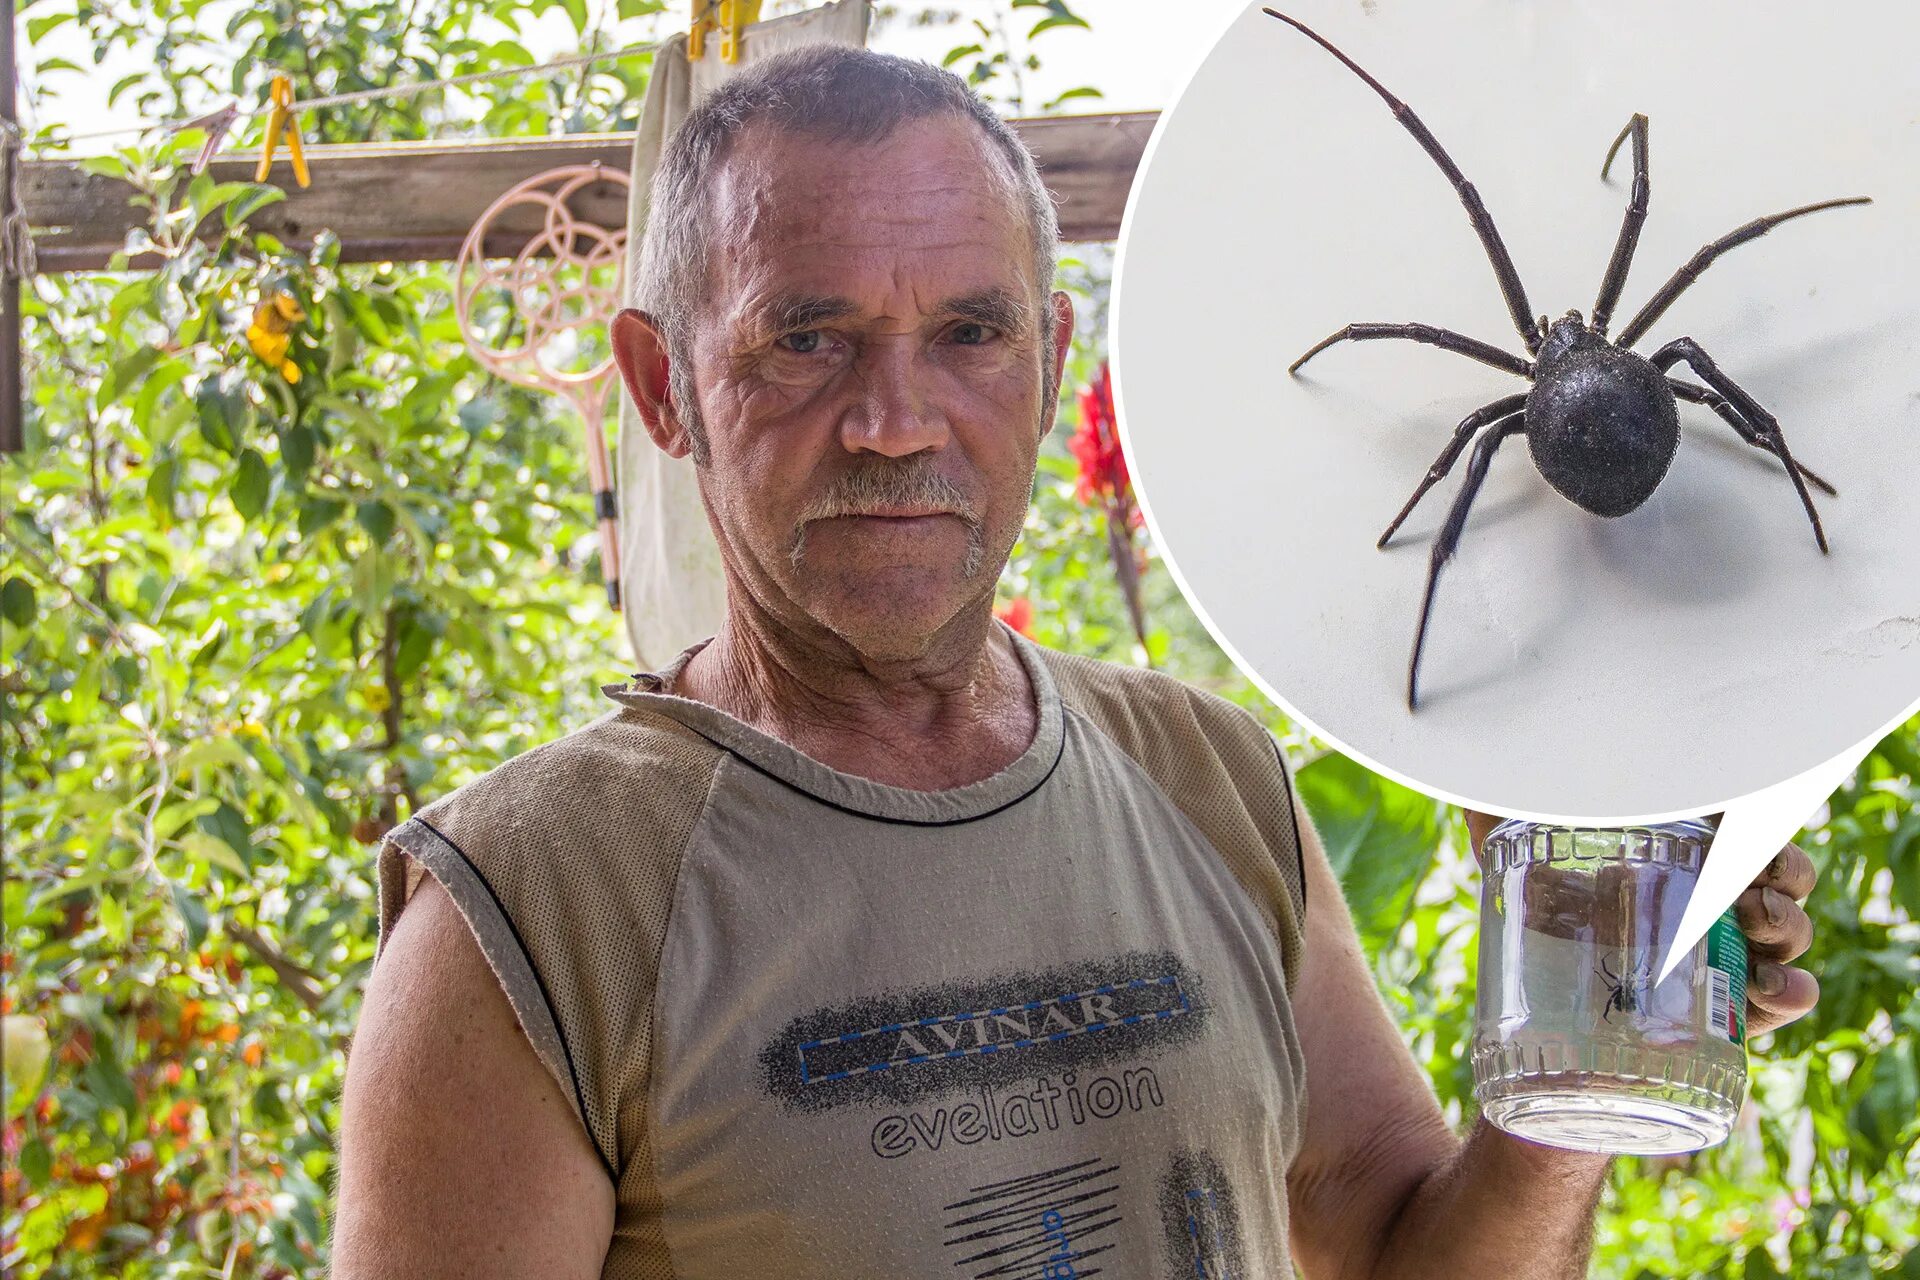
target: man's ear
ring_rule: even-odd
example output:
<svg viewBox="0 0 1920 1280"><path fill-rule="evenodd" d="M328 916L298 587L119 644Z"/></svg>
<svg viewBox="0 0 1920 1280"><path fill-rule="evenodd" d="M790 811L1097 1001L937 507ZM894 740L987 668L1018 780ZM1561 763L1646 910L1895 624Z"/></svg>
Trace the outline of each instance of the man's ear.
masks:
<svg viewBox="0 0 1920 1280"><path fill-rule="evenodd" d="M1068 293L1056 290L1051 294L1049 322L1053 327L1054 349L1054 367L1052 371L1052 381L1055 386L1059 385L1070 350L1074 333L1074 310L1072 300Z"/></svg>
<svg viewBox="0 0 1920 1280"><path fill-rule="evenodd" d="M673 458L686 457L692 450L692 441L672 401L669 385L669 357L664 336L651 315L635 308L624 308L615 315L608 329L614 357L624 383L654 444Z"/></svg>

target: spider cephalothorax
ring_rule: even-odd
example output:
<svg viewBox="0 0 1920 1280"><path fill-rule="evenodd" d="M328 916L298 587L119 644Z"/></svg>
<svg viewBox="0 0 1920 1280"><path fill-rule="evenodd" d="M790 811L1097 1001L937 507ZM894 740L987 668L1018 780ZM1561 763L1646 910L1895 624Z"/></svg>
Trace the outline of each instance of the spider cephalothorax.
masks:
<svg viewBox="0 0 1920 1280"><path fill-rule="evenodd" d="M1870 202L1870 197L1837 198L1756 219L1704 246L1650 298L1616 338L1607 334L1649 206L1648 120L1636 113L1614 142L1601 169L1603 180L1621 144L1632 137L1635 183L1590 322L1574 310L1552 323L1532 311L1514 264L1479 195L1418 115L1331 43L1295 19L1269 8L1263 11L1299 30L1335 56L1378 94L1453 184L1486 251L1529 359L1456 332L1420 323L1349 324L1307 351L1288 370L1293 373L1321 351L1341 341L1398 338L1438 346L1530 380L1532 391L1502 398L1469 414L1378 541L1383 547L1429 489L1450 472L1470 443L1474 446L1462 486L1433 545L1427 584L1409 666L1407 693L1410 709L1417 707L1418 671L1440 569L1456 550L1469 511L1501 442L1524 433L1534 465L1554 489L1588 512L1605 517L1622 516L1643 504L1665 477L1678 447L1678 399L1708 406L1749 444L1777 456L1795 486L1823 554L1829 547L1806 483L1835 494L1833 487L1793 459L1776 419L1730 377L1689 337L1676 338L1646 358L1630 349L1718 256L1790 219L1825 209ZM1684 362L1706 386L1670 377L1669 370Z"/></svg>

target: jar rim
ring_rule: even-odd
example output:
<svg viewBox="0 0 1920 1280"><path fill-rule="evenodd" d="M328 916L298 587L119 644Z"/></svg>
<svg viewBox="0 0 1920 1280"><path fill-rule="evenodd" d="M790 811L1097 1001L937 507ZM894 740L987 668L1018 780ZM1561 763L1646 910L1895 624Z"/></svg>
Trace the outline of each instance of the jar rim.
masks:
<svg viewBox="0 0 1920 1280"><path fill-rule="evenodd" d="M1486 838L1490 840L1497 836L1509 836L1522 829L1601 833L1662 833L1711 838L1716 834L1716 828L1701 818L1687 818L1655 823L1638 823L1615 826L1595 824L1535 821L1530 819L1512 818L1503 821L1490 831Z"/></svg>

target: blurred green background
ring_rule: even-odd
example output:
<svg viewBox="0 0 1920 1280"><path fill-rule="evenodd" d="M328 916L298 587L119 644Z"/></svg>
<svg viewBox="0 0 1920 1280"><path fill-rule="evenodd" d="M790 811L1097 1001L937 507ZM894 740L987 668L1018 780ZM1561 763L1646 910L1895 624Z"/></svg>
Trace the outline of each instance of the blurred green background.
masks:
<svg viewBox="0 0 1920 1280"><path fill-rule="evenodd" d="M23 1277L308 1276L324 1271L340 1082L375 935L372 856L381 832L425 801L610 709L598 685L627 671L627 640L603 598L577 424L564 405L508 386L475 366L454 327L448 264L339 266L329 243L298 252L241 224L275 189L188 179L192 134L94 161L144 191L153 216L127 247L166 255L161 271L38 277L27 287L27 450L0 460L7 507L0 598L4 629L6 1106L0 1270ZM1608 1278L1920 1275L1920 719L1885 740L1800 839L1821 867L1810 965L1824 991L1814 1015L1754 1044L1752 1102L1729 1143L1695 1157L1618 1162L1598 1226L1594 1275ZM1006 616L1057 648L1157 666L1250 706L1278 731L1338 871L1388 1002L1451 1118L1468 1119L1477 883L1460 814L1325 750L1266 703L1209 639L1130 518L1094 393L1104 355L1110 246L1070 246L1060 277L1080 305L1080 333L1024 538L1001 586ZM193 114L232 94L257 102L272 67L333 92L533 62L523 29L561 24L565 48L604 49L657 38L685 19L645 0L351 0L347 3L39 0L22 6L22 74L40 122L108 93L156 118ZM650 68L643 60L330 110L303 122L310 142L631 128ZM1050 49L1090 37L1086 16L1060 0L882 6L876 38L907 25L950 33L949 62L1012 115L1100 108L1097 84L1029 100L1024 87ZM282 294L298 305L283 351L247 334L257 307ZM1137 580L1138 631L1122 581Z"/></svg>

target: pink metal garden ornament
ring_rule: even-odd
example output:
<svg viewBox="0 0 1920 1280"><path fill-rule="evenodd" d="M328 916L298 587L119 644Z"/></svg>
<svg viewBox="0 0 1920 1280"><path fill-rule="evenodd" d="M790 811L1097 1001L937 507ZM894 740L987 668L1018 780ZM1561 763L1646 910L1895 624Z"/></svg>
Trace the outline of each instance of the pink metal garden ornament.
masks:
<svg viewBox="0 0 1920 1280"><path fill-rule="evenodd" d="M521 182L497 198L471 227L459 255L456 273L456 312L463 339L484 368L520 386L563 394L581 416L585 429L589 477L599 526L602 571L611 607L620 610L616 507L603 421L615 371L605 325L620 305L627 231L582 219L573 206L578 199L615 197L622 212L627 204L628 175L596 164L557 167ZM487 256L486 242L525 235L531 223L534 233L512 258Z"/></svg>

